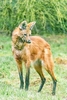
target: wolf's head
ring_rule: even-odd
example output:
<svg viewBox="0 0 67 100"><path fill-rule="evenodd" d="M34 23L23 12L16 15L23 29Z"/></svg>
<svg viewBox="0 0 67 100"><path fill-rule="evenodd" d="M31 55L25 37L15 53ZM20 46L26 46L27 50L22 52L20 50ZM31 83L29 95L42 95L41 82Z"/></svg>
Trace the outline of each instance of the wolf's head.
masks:
<svg viewBox="0 0 67 100"><path fill-rule="evenodd" d="M31 43L30 37L31 35L31 31L36 22L31 22L27 24L27 23L28 22L24 21L19 25L20 33L20 39L23 43L26 42L27 43Z"/></svg>
<svg viewBox="0 0 67 100"><path fill-rule="evenodd" d="M12 40L14 44L17 49L22 49L22 46L27 43L31 43L31 38L30 40L31 32L31 31L36 22L32 22L28 23L26 21L22 21L24 22L21 22L19 26L14 30L12 36Z"/></svg>

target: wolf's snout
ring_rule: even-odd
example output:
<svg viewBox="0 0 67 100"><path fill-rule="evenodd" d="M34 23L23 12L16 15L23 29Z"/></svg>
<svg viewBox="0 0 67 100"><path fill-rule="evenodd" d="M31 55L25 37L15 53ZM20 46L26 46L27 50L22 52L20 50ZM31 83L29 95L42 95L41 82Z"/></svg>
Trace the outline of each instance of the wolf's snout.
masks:
<svg viewBox="0 0 67 100"><path fill-rule="evenodd" d="M25 42L30 43L31 43L31 40L28 40Z"/></svg>

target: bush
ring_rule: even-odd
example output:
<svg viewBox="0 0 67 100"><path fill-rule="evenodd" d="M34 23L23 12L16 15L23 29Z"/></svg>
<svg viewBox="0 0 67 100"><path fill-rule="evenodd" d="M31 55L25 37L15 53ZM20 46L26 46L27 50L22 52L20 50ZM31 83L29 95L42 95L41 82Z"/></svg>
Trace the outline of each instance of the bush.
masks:
<svg viewBox="0 0 67 100"><path fill-rule="evenodd" d="M23 20L27 20L28 22L32 21L36 21L36 24L35 31L40 34L44 34L44 32L54 33L58 33L63 32L61 33L66 33L67 29L67 8L66 10L67 6L67 0L37 0L39 1L33 0L5 0L5 1L3 0L1 1L0 2L0 6L1 4L0 9L0 31L5 31L10 34L11 34L11 33L15 27L17 27L21 21L22 22Z"/></svg>

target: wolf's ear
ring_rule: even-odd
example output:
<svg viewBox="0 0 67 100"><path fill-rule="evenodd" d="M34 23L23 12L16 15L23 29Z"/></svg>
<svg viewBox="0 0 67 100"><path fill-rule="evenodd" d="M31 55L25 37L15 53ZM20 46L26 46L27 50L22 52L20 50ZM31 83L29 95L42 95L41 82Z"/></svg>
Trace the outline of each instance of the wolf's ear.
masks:
<svg viewBox="0 0 67 100"><path fill-rule="evenodd" d="M19 25L19 29L22 30L22 29L26 29L27 23L28 22L24 21L20 23L22 24Z"/></svg>
<svg viewBox="0 0 67 100"><path fill-rule="evenodd" d="M36 22L34 21L35 22L31 22L27 24L28 28L31 30L32 30Z"/></svg>

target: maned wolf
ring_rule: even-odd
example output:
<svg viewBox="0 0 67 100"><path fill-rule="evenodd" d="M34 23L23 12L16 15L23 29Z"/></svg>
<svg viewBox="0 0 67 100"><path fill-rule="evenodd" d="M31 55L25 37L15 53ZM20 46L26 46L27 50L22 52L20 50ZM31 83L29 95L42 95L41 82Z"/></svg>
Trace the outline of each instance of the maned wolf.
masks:
<svg viewBox="0 0 67 100"><path fill-rule="evenodd" d="M39 92L41 91L46 80L42 71L42 67L44 67L48 73L49 73L52 78L53 82L53 87L52 94L54 95L55 93L57 80L56 80L53 70L54 65L52 57L52 52L51 54L50 46L44 39L39 36L31 36L31 30L35 24L35 22L32 22L28 23L25 21L24 21L13 31L12 36L12 51L17 64L19 74L20 82L20 88L22 88L23 90L24 85L23 74L22 63L24 62L26 69L25 85L25 89L28 90L29 85L29 81L30 69L31 61L33 64L35 69L39 75L41 79L41 84L38 91Z"/></svg>

